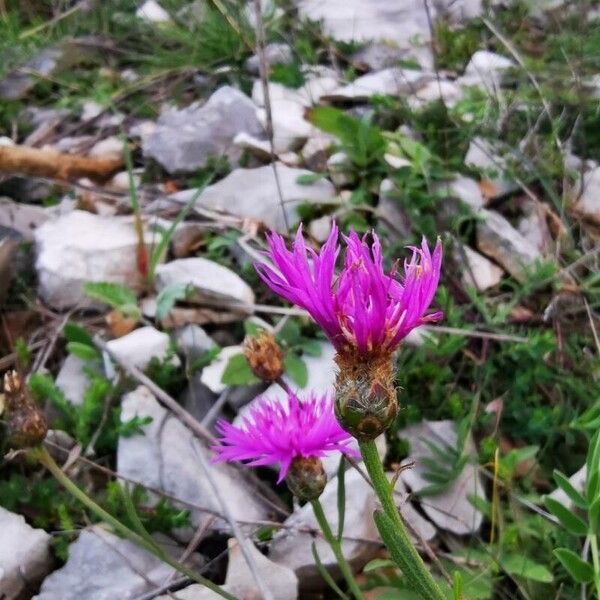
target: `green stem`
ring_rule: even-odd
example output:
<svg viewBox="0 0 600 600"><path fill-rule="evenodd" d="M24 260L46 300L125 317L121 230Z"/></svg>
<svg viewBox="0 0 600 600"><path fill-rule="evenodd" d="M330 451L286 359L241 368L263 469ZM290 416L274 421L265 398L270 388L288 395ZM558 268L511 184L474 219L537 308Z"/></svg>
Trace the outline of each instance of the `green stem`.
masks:
<svg viewBox="0 0 600 600"><path fill-rule="evenodd" d="M388 549L408 580L408 584L426 600L445 600L446 598L430 573L411 540L405 525L399 513L394 500L392 487L387 477L382 464L374 441L359 442L360 449L364 462L372 483L380 501L385 514L394 526L394 548L390 548L387 543Z"/></svg>
<svg viewBox="0 0 600 600"><path fill-rule="evenodd" d="M318 499L314 499L311 503L317 521L326 540L330 546L336 558L338 565L347 584L353 594L357 600L364 600L363 594L354 578L352 571L343 554L340 540L333 534L325 515L321 504Z"/></svg>
<svg viewBox="0 0 600 600"><path fill-rule="evenodd" d="M592 558L593 562L594 574L594 581L596 590L597 598L600 600L600 560L598 550L597 536L594 532L593 534L589 534L590 540Z"/></svg>
<svg viewBox="0 0 600 600"><path fill-rule="evenodd" d="M140 546L189 578L210 589L220 596L229 600L237 600L237 598L225 591L218 585L196 573L174 559L140 535L127 527L97 504L74 483L64 473L44 447L36 448L34 455L42 465L46 467L50 472L65 489L93 512L101 519L109 524L118 532L126 538Z"/></svg>

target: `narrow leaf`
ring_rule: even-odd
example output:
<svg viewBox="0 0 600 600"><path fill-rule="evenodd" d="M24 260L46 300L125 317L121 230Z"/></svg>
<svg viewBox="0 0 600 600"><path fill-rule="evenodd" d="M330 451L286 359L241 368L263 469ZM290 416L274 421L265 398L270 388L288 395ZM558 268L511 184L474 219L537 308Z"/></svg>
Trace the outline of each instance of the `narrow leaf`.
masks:
<svg viewBox="0 0 600 600"><path fill-rule="evenodd" d="M563 527L573 534L579 536L585 536L587 533L587 526L584 521L555 499L548 497L544 497L544 503L546 507L553 515L557 517Z"/></svg>
<svg viewBox="0 0 600 600"><path fill-rule="evenodd" d="M553 551L554 554L568 573L576 582L582 584L592 582L594 575L593 567L590 564L583 560L576 554L572 551L566 548L558 548Z"/></svg>
<svg viewBox="0 0 600 600"><path fill-rule="evenodd" d="M100 358L100 355L98 351L95 347L79 342L69 342L66 347L68 352L81 359L82 360L94 360Z"/></svg>
<svg viewBox="0 0 600 600"><path fill-rule="evenodd" d="M304 388L308 381L308 370L305 362L294 352L288 352L284 359L284 363L286 372L291 378L300 388Z"/></svg>
<svg viewBox="0 0 600 600"><path fill-rule="evenodd" d="M338 531L337 535L338 541L342 539L344 527L346 499L345 488L345 459L343 454L341 453L337 476L338 483L337 490L338 525Z"/></svg>
<svg viewBox="0 0 600 600"><path fill-rule="evenodd" d="M579 491L577 491L566 476L561 472L557 470L554 470L553 475L555 481L560 488L561 488L574 504L580 508L587 508L588 505L586 500Z"/></svg>
<svg viewBox="0 0 600 600"><path fill-rule="evenodd" d="M333 579L331 575L324 566L321 561L317 550L316 545L313 541L311 548L314 560L318 570L324 580L338 596L344 600L349 600L348 596L339 588Z"/></svg>

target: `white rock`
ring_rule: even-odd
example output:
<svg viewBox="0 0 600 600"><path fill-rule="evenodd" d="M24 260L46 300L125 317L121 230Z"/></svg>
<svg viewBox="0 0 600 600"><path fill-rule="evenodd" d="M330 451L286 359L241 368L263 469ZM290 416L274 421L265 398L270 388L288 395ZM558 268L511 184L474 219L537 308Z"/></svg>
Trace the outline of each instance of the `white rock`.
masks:
<svg viewBox="0 0 600 600"><path fill-rule="evenodd" d="M147 0L138 8L136 12L137 17L152 23L167 23L171 21L171 19L167 11L155 0Z"/></svg>
<svg viewBox="0 0 600 600"><path fill-rule="evenodd" d="M204 105L194 104L182 110L168 110L159 117L155 130L142 138L143 155L156 159L169 173L188 173L204 166L210 157L226 155L233 163L241 157L241 149L233 144L234 139L241 131L257 138L264 137L264 129L257 117L255 104L245 94L230 86L223 86L213 93Z"/></svg>
<svg viewBox="0 0 600 600"><path fill-rule="evenodd" d="M524 214L518 221L517 227L522 236L529 240L540 252L545 253L550 250L550 243L552 236L546 220L546 213L541 204L530 200L525 200L522 205L522 209Z"/></svg>
<svg viewBox="0 0 600 600"><path fill-rule="evenodd" d="M575 192L578 196L576 200L575 207L578 211L590 216L596 216L600 215L600 167L596 167L584 174L582 184L576 187Z"/></svg>
<svg viewBox="0 0 600 600"><path fill-rule="evenodd" d="M264 53L266 62L269 66L280 64L290 64L293 60L293 53L291 47L286 43L278 42L274 42L266 45ZM246 60L245 64L245 68L253 74L258 75L260 62L259 58L256 54Z"/></svg>
<svg viewBox="0 0 600 600"><path fill-rule="evenodd" d="M377 213L378 221L383 230L393 239L404 240L410 237L411 227L409 219L399 200L400 193L395 183L392 179L387 178L381 181L379 192L379 200L377 206Z"/></svg>
<svg viewBox="0 0 600 600"><path fill-rule="evenodd" d="M327 161L327 166L331 180L336 186L341 187L349 184L351 180L351 164L346 153L340 151L332 155Z"/></svg>
<svg viewBox="0 0 600 600"><path fill-rule="evenodd" d="M18 202L6 197L0 197L0 226L11 228L19 232L25 240L30 241L34 240L34 230L47 222L71 211L74 207L75 202L69 199L65 199L55 206L51 207L46 207Z"/></svg>
<svg viewBox="0 0 600 600"><path fill-rule="evenodd" d="M382 95L399 96L409 94L413 94L426 83L434 78L433 74L418 70L393 67L359 77L349 84L334 90L323 97L324 100L349 101L364 101L375 95Z"/></svg>
<svg viewBox="0 0 600 600"><path fill-rule="evenodd" d="M144 279L138 270L136 256L138 241L132 221L128 218L104 218L79 210L73 211L55 220L47 222L36 230L34 236L36 247L36 269L38 274L39 292L43 300L55 308L60 310L79 305L89 305L93 303L83 292L82 284L88 281L107 281L121 284L140 291L144 285Z"/></svg>
<svg viewBox="0 0 600 600"><path fill-rule="evenodd" d="M461 81L474 85L480 85L492 93L500 87L502 72L509 68L515 66L513 61L503 56L493 52L485 50L478 50L472 56L465 70L465 78Z"/></svg>
<svg viewBox="0 0 600 600"><path fill-rule="evenodd" d="M271 149L270 142L267 140L257 138L250 135L245 132L241 132L235 136L233 143L240 148L248 150L259 159L264 160L269 160L271 157Z"/></svg>
<svg viewBox="0 0 600 600"><path fill-rule="evenodd" d="M163 595L157 596L156 600L182 600L222 600L222 596L202 585L198 584L194 584L188 586L183 589L179 590L174 594L170 593ZM230 592L224 584L221 588L225 591Z"/></svg>
<svg viewBox="0 0 600 600"><path fill-rule="evenodd" d="M81 121L87 121L95 118L103 112L104 108L102 105L97 102L93 101L87 101L83 103L82 110L80 118Z"/></svg>
<svg viewBox="0 0 600 600"><path fill-rule="evenodd" d="M319 130L304 118L305 109L315 104L327 93L339 85L337 77L327 71L309 75L305 84L296 90L277 83L269 83L269 91L273 128L273 141L276 154L292 149L297 149L311 136L319 135ZM253 86L252 97L255 103L260 107L264 107L264 94L262 85L260 81L256 81ZM263 124L266 125L266 114L264 110L259 110L257 114Z"/></svg>
<svg viewBox="0 0 600 600"><path fill-rule="evenodd" d="M31 596L31 588L35 588L38 583L52 568L53 561L51 556L49 547L51 538L43 529L35 529L26 523L24 517L0 507L0 594L3 598L12 599Z"/></svg>
<svg viewBox="0 0 600 600"><path fill-rule="evenodd" d="M124 144L123 140L115 136L111 136L95 144L91 149L88 154L93 157L118 158L123 157L123 146Z"/></svg>
<svg viewBox="0 0 600 600"><path fill-rule="evenodd" d="M90 380L83 370L88 363L73 355L69 354L66 358L56 378L55 384L64 394L67 399L75 406L80 406L83 402L85 390L90 386Z"/></svg>
<svg viewBox="0 0 600 600"><path fill-rule="evenodd" d="M107 346L111 353L118 359L129 365L135 366L142 370L146 368L153 357L163 360L167 357L170 344L170 339L168 335L150 326L146 326L134 330L130 333L121 337L107 342ZM171 360L178 362L178 358L174 356Z"/></svg>
<svg viewBox="0 0 600 600"><path fill-rule="evenodd" d="M318 243L323 244L328 238L330 234L331 230L332 221L330 215L325 215L317 219L311 221L308 228L310 236L315 239Z"/></svg>
<svg viewBox="0 0 600 600"><path fill-rule="evenodd" d="M222 348L218 356L207 366L202 371L201 382L209 388L213 393L218 394L224 391L228 386L221 381L224 372L230 359L236 355L243 354L243 347L239 345Z"/></svg>
<svg viewBox="0 0 600 600"><path fill-rule="evenodd" d="M439 527L459 535L464 535L476 532L481 525L482 515L471 503L467 497L475 495L485 500L483 486L479 476L477 464L467 463L461 473L448 489L438 494L425 496L421 503L421 508L432 521ZM452 421L439 421L435 422L425 422L406 428L398 433L410 442L410 459L415 460L415 467L402 471L400 478L413 492L417 492L432 484L425 476L428 469L420 462L424 458L436 458L425 441L436 444L442 451L446 446L455 450L457 442L456 424Z"/></svg>
<svg viewBox="0 0 600 600"><path fill-rule="evenodd" d="M524 237L501 215L494 211L483 209L479 213L485 220L478 222L476 226L477 240L477 246L480 251L494 259L498 263L519 282L524 282L527 278L527 269L534 267L535 263L542 258L542 254L532 242Z"/></svg>
<svg viewBox="0 0 600 600"><path fill-rule="evenodd" d="M504 176L503 172L506 167L506 161L498 153L491 142L482 138L476 137L471 140L464 162L468 166L477 168L483 170L482 180L487 184L486 186L489 190L489 196L494 197L501 196L513 192L519 188L515 183Z"/></svg>
<svg viewBox="0 0 600 600"><path fill-rule="evenodd" d="M201 194L197 201L197 207L225 212L243 218L259 219L268 227L285 233L285 222L272 165L253 169L236 169L225 178L213 185L207 187ZM285 210L290 226L298 221L297 206L306 201L317 203L322 200L329 200L335 196L335 189L327 179L321 179L309 185L297 184L298 177L313 174L307 170L288 167L280 163L275 163L281 187ZM187 203L196 192L195 190L184 190L168 197L182 203Z"/></svg>
<svg viewBox="0 0 600 600"><path fill-rule="evenodd" d="M484 207L486 202L478 182L468 177L458 174L453 179L439 183L434 186L435 191L446 196L454 197L460 200L466 204L475 212Z"/></svg>
<svg viewBox="0 0 600 600"><path fill-rule="evenodd" d="M175 333L175 337L178 349L185 355L190 358L195 358L200 356L212 348L216 346L215 342L206 332L202 327L194 324L190 324L178 329Z"/></svg>
<svg viewBox="0 0 600 600"><path fill-rule="evenodd" d="M441 99L448 108L453 107L463 96L463 90L460 86L453 82L445 80L434 80L428 82L407 98L408 104L414 111L422 108L431 102Z"/></svg>
<svg viewBox="0 0 600 600"><path fill-rule="evenodd" d="M343 554L354 569L360 569L377 552L378 546L368 541L380 541L372 517L376 504L373 491L358 472L351 470L346 473L346 506L344 535L365 541L344 540L342 544ZM322 585L322 580L314 561L311 549L313 541L323 565L337 577L336 560L327 542L321 537L314 538L309 534L293 531L283 530L274 537L271 544L269 557L272 561L294 570L300 581L301 591ZM337 530L338 519L337 502L337 479L333 478L327 485L320 499L327 519L333 531ZM309 502L286 519L285 526L319 528Z"/></svg>
<svg viewBox="0 0 600 600"><path fill-rule="evenodd" d="M126 600L135 598L148 592L161 585L167 577L173 573L173 569L129 540L115 536L98 524L82 531L77 541L69 546L69 557L66 564L46 578L36 600L104 600L115 599Z"/></svg>
<svg viewBox="0 0 600 600"><path fill-rule="evenodd" d="M194 291L187 297L187 301L201 303L205 302L240 303L246 305L253 305L255 298L251 287L238 275L226 267L211 260L199 257L181 258L158 266L156 270L156 287L159 292L170 285L181 284L192 287Z"/></svg>
<svg viewBox="0 0 600 600"><path fill-rule="evenodd" d="M252 543L248 543L249 548L258 572L269 589L274 600L296 600L298 596L298 578L293 570L285 566L277 564L265 557ZM229 560L225 584L226 589L239 598L260 598L260 591L236 540L229 539Z"/></svg>
<svg viewBox="0 0 600 600"><path fill-rule="evenodd" d="M465 245L461 245L462 253L458 246L454 250L454 256L457 263L461 264L461 279L464 286L472 286L481 292L491 287L495 286L501 281L504 271L498 266L482 255Z"/></svg>
<svg viewBox="0 0 600 600"><path fill-rule="evenodd" d="M159 404L147 388L142 386L123 397L121 418L124 422L136 416L150 416L154 420L143 428L145 434L119 439L117 455L117 473L138 482L162 490L178 499L221 512L221 508L203 471L199 466L197 456L201 451L209 459L209 452L192 433L175 417ZM268 518L268 509L248 487L238 471L228 464L211 464L210 470L225 502L236 520L263 520ZM206 511L192 510L191 517L194 526L225 527L220 519L209 525L213 518Z"/></svg>

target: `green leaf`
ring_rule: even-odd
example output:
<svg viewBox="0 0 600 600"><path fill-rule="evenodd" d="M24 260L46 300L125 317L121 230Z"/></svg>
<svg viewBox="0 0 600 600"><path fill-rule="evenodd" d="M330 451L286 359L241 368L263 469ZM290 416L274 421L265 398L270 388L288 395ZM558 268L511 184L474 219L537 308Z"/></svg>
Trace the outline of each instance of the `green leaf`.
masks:
<svg viewBox="0 0 600 600"><path fill-rule="evenodd" d="M508 573L512 575L521 577L543 583L549 583L553 581L553 576L546 566L536 562L523 555L510 554L503 557L501 563L502 568Z"/></svg>
<svg viewBox="0 0 600 600"><path fill-rule="evenodd" d="M187 216L206 187L210 184L214 177L214 172L203 180L198 188L183 209L179 213L169 228L163 233L159 242L153 250L150 258L149 267L149 280L153 283L155 275L156 268L164 255L177 227Z"/></svg>
<svg viewBox="0 0 600 600"><path fill-rule="evenodd" d="M453 585L453 594L454 600L461 600L463 596L463 587L462 576L460 571L455 570L452 575Z"/></svg>
<svg viewBox="0 0 600 600"><path fill-rule="evenodd" d="M556 483L565 493L576 506L583 509L587 508L588 504L586 500L579 491L577 491L566 476L561 472L557 470L553 470L553 476Z"/></svg>
<svg viewBox="0 0 600 600"><path fill-rule="evenodd" d="M224 371L221 380L222 383L228 385L249 385L260 381L252 372L249 364L243 354L236 354L230 358Z"/></svg>
<svg viewBox="0 0 600 600"><path fill-rule="evenodd" d="M598 492L600 476L600 430L598 430L592 438L588 450L588 454L586 459L587 473L587 484L586 489L588 502L590 503L594 501Z"/></svg>
<svg viewBox="0 0 600 600"><path fill-rule="evenodd" d="M582 584L592 582L594 575L593 567L572 551L566 548L556 548L553 552L556 557L575 582Z"/></svg>
<svg viewBox="0 0 600 600"><path fill-rule="evenodd" d="M100 355L98 351L95 347L79 342L74 341L67 343L66 347L68 352L73 355L82 360L92 360L99 359Z"/></svg>
<svg viewBox="0 0 600 600"><path fill-rule="evenodd" d="M64 325L62 332L67 342L76 342L90 346L94 347L94 343L92 337L87 330L80 326L74 323L68 322Z"/></svg>
<svg viewBox="0 0 600 600"><path fill-rule="evenodd" d="M327 175L323 173L311 173L309 174L305 174L301 175L296 178L296 182L300 185L310 185L318 181Z"/></svg>
<svg viewBox="0 0 600 600"><path fill-rule="evenodd" d="M181 283L174 283L163 288L156 298L156 318L159 320L163 320L169 313L177 301L183 299L188 295L189 287L188 285Z"/></svg>
<svg viewBox="0 0 600 600"><path fill-rule="evenodd" d="M341 540L343 535L345 516L346 497L345 490L345 457L341 453L337 476L338 483L337 488L337 497L338 519L338 531L337 536L338 540Z"/></svg>
<svg viewBox="0 0 600 600"><path fill-rule="evenodd" d="M396 566L392 560L388 559L383 559L380 558L371 560L363 569L363 572L366 573L370 572L375 571L382 568L395 568Z"/></svg>
<svg viewBox="0 0 600 600"><path fill-rule="evenodd" d="M338 596L344 600L349 600L348 596L341 590L335 582L330 574L327 570L323 565L318 554L317 548L315 543L313 541L311 548L314 560L318 570L324 580Z"/></svg>
<svg viewBox="0 0 600 600"><path fill-rule="evenodd" d="M140 316L140 311L137 305L137 296L132 290L119 284L108 282L88 282L83 285L84 292L89 296L121 311L125 315L135 318Z"/></svg>
<svg viewBox="0 0 600 600"><path fill-rule="evenodd" d="M300 388L304 388L308 381L308 370L305 362L294 352L288 352L284 358L284 363L286 372L291 378Z"/></svg>
<svg viewBox="0 0 600 600"><path fill-rule="evenodd" d="M546 507L559 521L563 527L573 534L579 536L586 536L588 528L584 521L577 516L555 499L548 497L544 497L544 503Z"/></svg>
<svg viewBox="0 0 600 600"><path fill-rule="evenodd" d="M305 355L316 357L321 356L322 352L322 347L321 343L317 340L308 339L304 338L299 345Z"/></svg>

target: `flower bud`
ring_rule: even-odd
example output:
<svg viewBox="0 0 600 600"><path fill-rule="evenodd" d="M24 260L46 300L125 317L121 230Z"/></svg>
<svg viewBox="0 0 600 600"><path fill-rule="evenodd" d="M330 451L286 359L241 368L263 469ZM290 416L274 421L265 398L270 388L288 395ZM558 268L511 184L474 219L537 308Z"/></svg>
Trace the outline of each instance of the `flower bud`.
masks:
<svg viewBox="0 0 600 600"><path fill-rule="evenodd" d="M306 501L311 501L317 499L322 493L327 482L327 476L325 472L320 458L316 457L306 457L298 456L293 459L289 470L285 479L287 485L290 490L299 500Z"/></svg>
<svg viewBox="0 0 600 600"><path fill-rule="evenodd" d="M272 382L281 377L284 371L283 352L272 334L265 331L260 331L256 336L248 339L244 346L244 354L250 366L253 373L260 379L265 382Z"/></svg>
<svg viewBox="0 0 600 600"><path fill-rule="evenodd" d="M4 384L6 419L9 441L12 446L21 448L37 446L42 443L48 430L47 422L42 412L31 398L19 374L15 371L8 371L4 377Z"/></svg>
<svg viewBox="0 0 600 600"><path fill-rule="evenodd" d="M398 409L392 364L389 355L368 359L361 357L338 354L335 359L340 369L336 379L336 390L335 413L342 428L360 441L367 441L375 439L391 425L397 414Z"/></svg>

